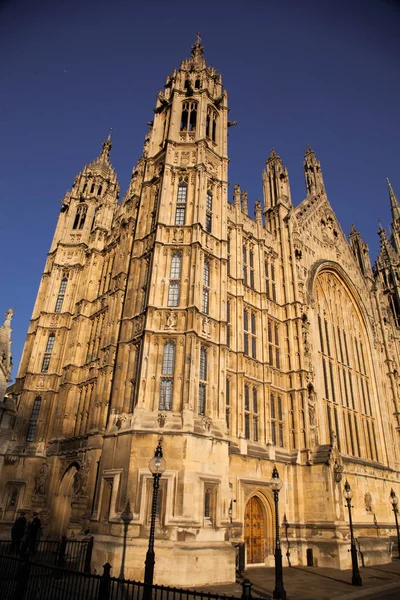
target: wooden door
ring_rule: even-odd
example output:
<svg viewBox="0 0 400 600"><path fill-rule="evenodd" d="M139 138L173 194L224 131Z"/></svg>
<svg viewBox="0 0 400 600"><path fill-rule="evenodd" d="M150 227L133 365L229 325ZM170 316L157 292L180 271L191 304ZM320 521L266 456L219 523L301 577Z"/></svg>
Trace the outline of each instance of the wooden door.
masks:
<svg viewBox="0 0 400 600"><path fill-rule="evenodd" d="M265 558L264 555L264 542L265 538L264 523L264 516L260 500L256 497L252 497L246 505L244 522L245 530L245 539L247 554L247 564L264 563Z"/></svg>

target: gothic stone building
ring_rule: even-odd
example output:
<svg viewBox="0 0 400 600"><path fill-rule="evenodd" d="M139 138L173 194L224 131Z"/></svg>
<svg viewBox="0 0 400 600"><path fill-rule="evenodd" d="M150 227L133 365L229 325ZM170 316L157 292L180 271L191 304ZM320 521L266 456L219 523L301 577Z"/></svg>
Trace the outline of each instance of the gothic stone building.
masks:
<svg viewBox="0 0 400 600"><path fill-rule="evenodd" d="M199 39L190 56L167 78L164 90L159 93L142 155L132 173L129 188L120 202L117 176L110 163L111 140L107 139L98 158L83 169L64 198L36 300L16 384L19 408L7 440L2 437L1 515L4 533L18 510L40 510L47 537L88 532L95 536L94 561L98 567L108 560L117 575L124 557L124 575L142 580L148 539L152 481L148 465L161 434L167 468L161 479L156 528L156 582L187 585L234 580L237 546L244 543L246 564L273 564L274 510L271 477L274 462L284 483L280 495L281 516L286 513L292 564L305 564L308 550L312 550L316 565L350 567L349 528L342 487L347 478L353 491L355 533L367 564L387 560L395 523L388 499L392 487L400 496L399 406L400 348L400 208L390 187L393 231L390 241L381 227L381 252L373 269L362 236L353 227L348 242L327 199L320 163L309 147L304 156L306 199L292 205L288 173L279 156L272 150L263 173L263 204L256 199L254 218L248 214L248 195L236 185L228 198L228 112L228 99L219 74L205 62Z"/></svg>

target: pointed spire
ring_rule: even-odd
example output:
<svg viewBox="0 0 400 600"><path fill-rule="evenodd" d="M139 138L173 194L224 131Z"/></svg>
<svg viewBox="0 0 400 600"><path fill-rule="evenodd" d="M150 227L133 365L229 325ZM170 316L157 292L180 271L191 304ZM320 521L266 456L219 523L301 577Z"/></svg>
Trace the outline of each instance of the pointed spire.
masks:
<svg viewBox="0 0 400 600"><path fill-rule="evenodd" d="M102 162L107 164L110 165L110 153L112 148L111 137L112 129L111 127L107 138L102 144L102 149L99 156L97 160L97 162Z"/></svg>
<svg viewBox="0 0 400 600"><path fill-rule="evenodd" d="M391 208L393 223L394 224L398 223L400 219L400 207L397 199L391 184L388 178L386 178L389 190L389 193Z"/></svg>
<svg viewBox="0 0 400 600"><path fill-rule="evenodd" d="M315 153L309 145L306 148L304 163L304 167L307 195L312 196L319 195L326 192L325 191L320 163L317 159Z"/></svg>

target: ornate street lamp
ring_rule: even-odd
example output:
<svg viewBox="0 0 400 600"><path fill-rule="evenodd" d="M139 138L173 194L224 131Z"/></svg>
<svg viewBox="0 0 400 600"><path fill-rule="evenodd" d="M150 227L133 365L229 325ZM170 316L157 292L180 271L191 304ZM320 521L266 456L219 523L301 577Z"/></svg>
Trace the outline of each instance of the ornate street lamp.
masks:
<svg viewBox="0 0 400 600"><path fill-rule="evenodd" d="M275 526L276 530L275 547L275 588L273 592L273 599L278 600L286 600L286 592L283 585L282 555L281 550L279 528L279 513L278 509L279 497L279 492L283 485L282 481L279 477L279 474L275 464L274 466L271 483L271 487L274 495L275 511Z"/></svg>
<svg viewBox="0 0 400 600"><path fill-rule="evenodd" d="M344 496L346 500L349 514L349 521L351 540L351 546L350 553L351 551L352 569L352 585L358 586L362 586L362 579L360 575L358 564L357 556L357 552L353 530L352 518L351 509L351 501L353 493L347 480L346 480L344 488Z"/></svg>
<svg viewBox="0 0 400 600"><path fill-rule="evenodd" d="M153 490L151 514L151 522L148 549L146 555L145 565L144 582L145 586L143 596L144 600L150 600L152 597L152 590L154 570L155 561L154 544L155 524L157 501L159 486L159 481L166 468L166 462L163 457L161 440L160 438L154 456L149 463L149 468L153 476Z"/></svg>
<svg viewBox="0 0 400 600"><path fill-rule="evenodd" d="M392 487L390 494L389 500L392 505L393 512L394 512L396 527L397 533L398 551L399 559L400 557L400 536L398 518L398 499Z"/></svg>

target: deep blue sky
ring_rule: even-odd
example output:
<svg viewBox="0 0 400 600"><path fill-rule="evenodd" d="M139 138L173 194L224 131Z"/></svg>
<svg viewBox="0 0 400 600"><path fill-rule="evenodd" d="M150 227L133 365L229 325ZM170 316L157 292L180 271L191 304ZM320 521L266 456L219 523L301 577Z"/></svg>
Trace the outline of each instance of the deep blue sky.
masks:
<svg viewBox="0 0 400 600"><path fill-rule="evenodd" d="M248 190L251 201L261 196L261 170L272 146L276 148L289 170L294 205L305 197L302 165L305 146L310 143L321 162L328 196L346 235L353 221L369 245L373 261L378 250L377 214L387 228L391 219L385 177L389 176L400 200L400 83L399 72L400 44L400 3L393 0L207 0L199 1L71 0L0 0L0 188L1 198L0 321L8 307L14 306L13 353L16 373L43 266L59 212L59 202L82 167L96 157L110 127L114 128L112 159L123 193L128 185L131 169L140 155L147 121L151 120L156 94L162 88L166 77L189 53L197 31L201 31L207 62L217 68L229 93L230 118L240 123L229 131L231 196L234 182Z"/></svg>

